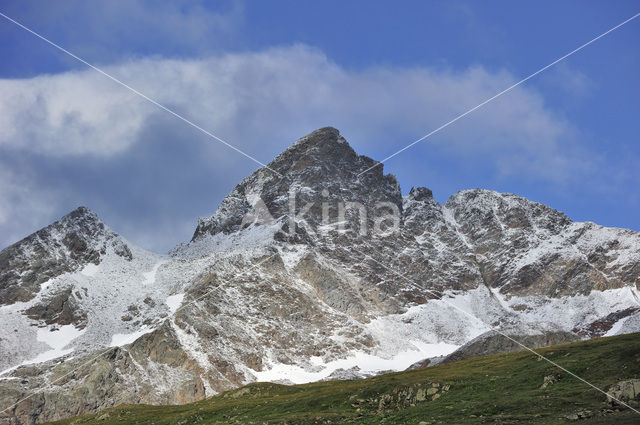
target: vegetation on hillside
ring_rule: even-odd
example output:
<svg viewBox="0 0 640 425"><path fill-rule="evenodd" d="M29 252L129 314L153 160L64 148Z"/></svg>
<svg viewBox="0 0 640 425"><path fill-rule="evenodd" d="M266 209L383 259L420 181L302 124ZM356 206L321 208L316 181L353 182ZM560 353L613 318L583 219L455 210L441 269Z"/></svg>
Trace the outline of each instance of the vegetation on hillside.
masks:
<svg viewBox="0 0 640 425"><path fill-rule="evenodd" d="M179 406L124 405L95 414L58 421L57 425L110 424L188 425L193 424L381 424L475 424L484 423L507 424L515 423L558 424L577 422L591 424L640 424L640 415L626 408L613 406L606 402L606 396L528 351L480 357L440 366L383 375L365 380L320 382L303 385L289 386L266 383L251 384L196 403ZM605 391L619 381L640 378L640 334L628 334L536 350L546 357Z"/></svg>

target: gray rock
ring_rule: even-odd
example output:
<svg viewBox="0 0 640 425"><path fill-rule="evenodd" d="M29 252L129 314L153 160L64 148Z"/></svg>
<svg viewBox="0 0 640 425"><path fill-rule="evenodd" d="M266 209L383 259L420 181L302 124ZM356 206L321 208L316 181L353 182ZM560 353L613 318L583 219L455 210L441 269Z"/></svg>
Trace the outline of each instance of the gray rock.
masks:
<svg viewBox="0 0 640 425"><path fill-rule="evenodd" d="M619 400L629 405L636 406L640 405L640 379L630 379L628 380L620 381L608 389L607 401L611 406L620 405Z"/></svg>
<svg viewBox="0 0 640 425"><path fill-rule="evenodd" d="M41 284L64 273L78 270L90 263L99 264L102 256L106 251L108 246L112 246L122 256L130 260L132 255L125 242L115 233L106 227L93 212L85 207L80 207L56 222L30 235L24 239L0 251L0 305L12 304L19 301L27 301L33 298L40 289Z"/></svg>

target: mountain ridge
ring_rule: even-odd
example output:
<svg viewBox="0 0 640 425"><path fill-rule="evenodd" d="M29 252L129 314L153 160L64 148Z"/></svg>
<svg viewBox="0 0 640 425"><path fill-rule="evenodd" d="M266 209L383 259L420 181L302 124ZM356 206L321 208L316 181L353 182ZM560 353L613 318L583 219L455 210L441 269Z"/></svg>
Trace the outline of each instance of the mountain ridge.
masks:
<svg viewBox="0 0 640 425"><path fill-rule="evenodd" d="M581 338L640 331L640 312L637 308L640 285L640 233L575 222L559 211L519 196L478 189L459 191L443 204L436 202L430 189L418 187L403 196L397 179L379 166L358 177L376 161L357 154L334 128L323 128L300 139L269 163L240 182L210 217L199 220L192 239L163 256L145 251L114 233L98 245L99 263L84 262L32 286L33 297L0 306L0 320L9 338L1 341L0 406L13 406L0 423L36 423L99 410L117 403L187 403L255 381L299 383L332 378L346 371L366 376L390 370L401 370L426 358L448 355L498 326L505 333L544 342L552 334ZM120 255L113 241L124 243L130 255ZM81 368L61 383L54 379L77 367ZM0 269L0 274L20 274L10 265ZM268 168L286 172L284 180ZM57 235L46 246L56 247ZM44 387L44 392L20 400ZM92 357L109 347L104 356Z"/></svg>
<svg viewBox="0 0 640 425"><path fill-rule="evenodd" d="M41 284L64 273L75 271L90 263L98 265L102 256L110 247L116 253L124 258L131 259L131 253L120 237L103 223L94 212L81 205L60 219L0 251L0 305L20 301L27 301L35 296ZM32 265L34 255L38 256L38 261L46 263L35 270ZM45 269L51 273L42 273Z"/></svg>

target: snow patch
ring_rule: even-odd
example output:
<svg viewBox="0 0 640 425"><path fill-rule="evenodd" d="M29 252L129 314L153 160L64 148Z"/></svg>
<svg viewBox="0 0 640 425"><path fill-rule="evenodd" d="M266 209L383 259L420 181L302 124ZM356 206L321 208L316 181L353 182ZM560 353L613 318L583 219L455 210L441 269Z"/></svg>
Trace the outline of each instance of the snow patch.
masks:
<svg viewBox="0 0 640 425"><path fill-rule="evenodd" d="M612 312L638 306L635 290L631 287L626 287L601 291L594 290L586 295L579 295L556 298L550 298L542 296L512 297L507 301L510 307L519 306L518 317L522 322L535 323L547 322L562 330L568 331L587 324L606 316ZM622 327L624 319L614 324Z"/></svg>
<svg viewBox="0 0 640 425"><path fill-rule="evenodd" d="M43 291L50 287L56 280L56 278L52 278L42 283L40 287L41 291Z"/></svg>
<svg viewBox="0 0 640 425"><path fill-rule="evenodd" d="M109 346L113 347L126 345L132 343L142 336L153 331L154 330L150 328L144 327L136 332L125 334L115 334L113 335Z"/></svg>
<svg viewBox="0 0 640 425"><path fill-rule="evenodd" d="M143 273L144 281L143 279L142 284L146 286L154 284L156 281L156 275L158 270L162 265L166 263L166 260L162 260L158 262L157 262L149 272Z"/></svg>
<svg viewBox="0 0 640 425"><path fill-rule="evenodd" d="M80 272L81 274L85 276L92 277L96 275L96 274L99 270L100 269L98 265L92 263L88 263Z"/></svg>
<svg viewBox="0 0 640 425"><path fill-rule="evenodd" d="M22 365L39 363L54 359L69 354L74 350L73 348L65 349L72 341L84 333L84 330L80 330L72 325L65 325L58 328L52 328L48 327L44 328L39 328L37 331L37 341L46 343L51 349L39 354L34 358L23 362Z"/></svg>
<svg viewBox="0 0 640 425"><path fill-rule="evenodd" d="M605 337L610 336L617 335L623 328L624 323L627 321L628 317L626 317L619 320L615 323L614 324L611 329L604 334Z"/></svg>
<svg viewBox="0 0 640 425"><path fill-rule="evenodd" d="M272 244L275 235L280 229L278 222L270 225L253 225L246 228L230 234L218 233L214 235L206 235L194 241L180 245L170 252L171 256L186 260L193 260L208 256L223 251L240 251L244 253L248 252L250 249L263 248Z"/></svg>
<svg viewBox="0 0 640 425"><path fill-rule="evenodd" d="M181 304L183 300L185 295L183 292L179 294L172 295L168 297L167 298L165 302L169 308L170 312L170 314L174 314L177 311Z"/></svg>
<svg viewBox="0 0 640 425"><path fill-rule="evenodd" d="M252 371L258 381L267 382L281 382L286 381L296 384L301 384L321 380L326 378L338 369L348 369L358 366L363 373L377 373L385 371L399 371L404 370L413 364L426 358L446 355L455 351L460 346L446 343L429 344L419 341L410 341L412 348L398 353L393 356L387 358L357 351L347 358L324 363L320 357L314 357L310 359L314 367L309 369L321 369L319 370L308 370L299 366L277 363L268 370L258 372Z"/></svg>
<svg viewBox="0 0 640 425"><path fill-rule="evenodd" d="M292 270L304 257L309 252L306 246L299 245L295 245L289 249L280 249L279 254L285 266L288 270Z"/></svg>

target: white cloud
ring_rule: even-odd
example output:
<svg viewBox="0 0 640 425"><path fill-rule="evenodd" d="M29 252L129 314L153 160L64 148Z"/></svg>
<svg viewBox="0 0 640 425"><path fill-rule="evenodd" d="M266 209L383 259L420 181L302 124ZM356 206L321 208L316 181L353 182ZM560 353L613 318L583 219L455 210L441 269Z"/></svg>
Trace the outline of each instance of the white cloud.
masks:
<svg viewBox="0 0 640 425"><path fill-rule="evenodd" d="M0 91L3 95L0 105L0 146L15 148L56 156L85 154L110 155L125 148L133 142L140 129L147 113L141 100L128 91L119 89L110 81L98 74L90 72L72 72L53 76L42 76L25 80L0 80Z"/></svg>
<svg viewBox="0 0 640 425"><path fill-rule="evenodd" d="M141 59L105 67L107 72L263 161L268 161L296 138L326 124L338 127L360 153L369 153L379 160L507 87L518 79L506 71L492 72L479 66L463 70L420 68L373 68L362 70L347 70L329 60L322 52L300 45L249 53L226 54L197 60ZM162 187L138 187L135 172L128 182L113 183L131 186L124 194L120 187L111 193L108 180L86 180L81 172L57 185L42 170L37 180L56 189L56 197L26 176L32 158L58 164L80 162L103 164L116 163L137 148L162 138L166 145L167 128L179 129L176 145L207 140L195 130L93 70L87 70L23 79L0 79L0 150L25 159L22 166L3 161L0 188L0 231L4 242L13 241L48 223L55 214L61 214L63 202L85 203L88 193L97 204L114 205L115 210L122 208L122 197L139 190L141 199L162 189L164 203L153 202L146 206L158 205L143 227L139 221L106 220L146 246L169 246L178 233L188 235L195 216L185 213L178 221L175 211L186 208L180 197L197 176L183 176L190 170L176 169L175 181L165 180ZM547 107L541 95L532 88L521 86L397 157L392 162L433 149L470 167L479 163L494 170L497 176L517 176L556 184L579 179L594 168L593 156L577 148L577 130ZM247 159L210 139L215 155L197 164L219 170L201 175L219 187L232 187L235 182L223 182ZM149 229L171 222L180 224L175 237L166 232L151 232L147 241L135 229ZM157 157L150 166L128 161L128 167L163 167L164 157Z"/></svg>
<svg viewBox="0 0 640 425"><path fill-rule="evenodd" d="M391 153L402 145L384 146L384 135L407 137L407 143L481 102L515 81L513 76L504 71L492 73L480 67L459 71L424 68L374 68L358 71L345 70L316 50L298 45L252 53L228 54L201 60L144 59L107 67L106 71L220 136L259 156L264 152L265 134L271 140L300 134L323 125L334 125L353 138L379 144L377 149ZM85 155L110 156L135 144L147 118L162 111L92 70L21 80L0 80L0 145L51 155ZM500 174L525 173L543 179L565 179L570 157L574 163L576 151L569 146L573 128L547 108L539 94L531 89L520 87L446 129L429 143L440 143L452 155L486 155Z"/></svg>

